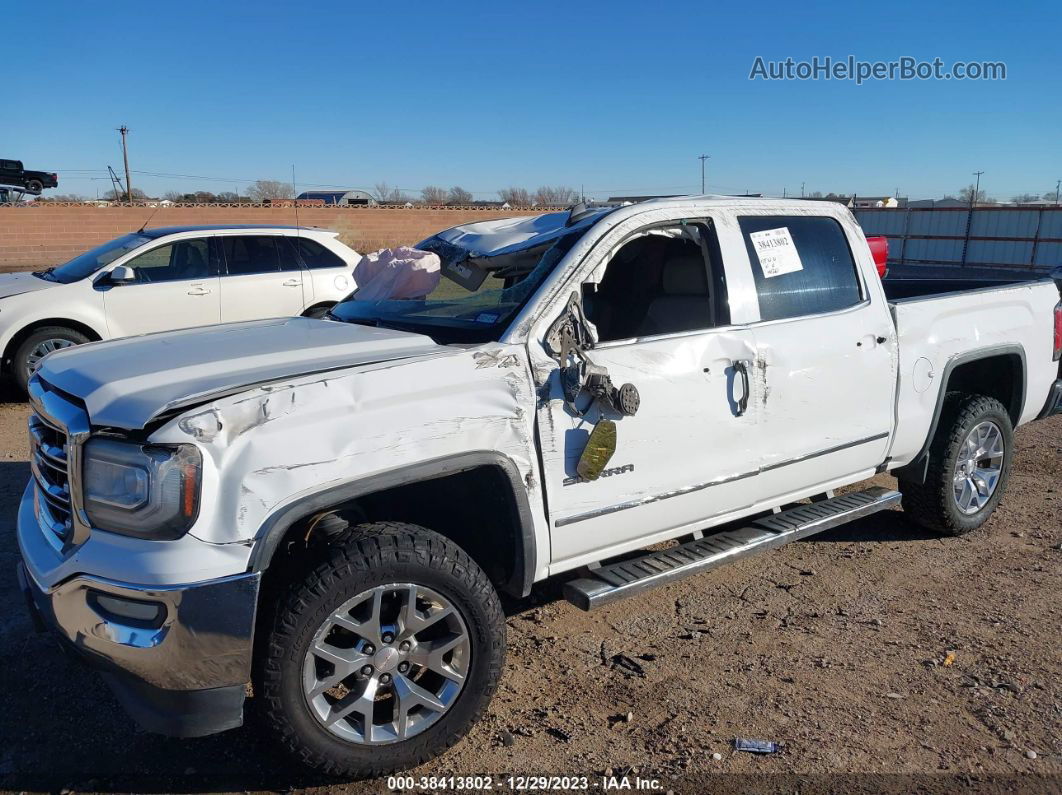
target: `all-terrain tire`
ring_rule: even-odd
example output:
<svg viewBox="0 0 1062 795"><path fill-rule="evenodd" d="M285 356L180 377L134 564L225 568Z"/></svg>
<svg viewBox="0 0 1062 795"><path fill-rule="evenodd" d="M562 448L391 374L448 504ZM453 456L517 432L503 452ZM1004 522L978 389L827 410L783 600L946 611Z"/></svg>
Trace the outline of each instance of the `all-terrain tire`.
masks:
<svg viewBox="0 0 1062 795"><path fill-rule="evenodd" d="M44 345L51 341L63 344L79 345L90 341L89 337L79 331L64 326L48 326L36 330L20 343L14 354L11 365L11 370L17 383L23 392L27 390L28 382L35 365L30 365L30 359L38 350L39 346Z"/></svg>
<svg viewBox="0 0 1062 795"><path fill-rule="evenodd" d="M43 183L39 180L28 180L25 186L27 192L31 194L38 195L43 191Z"/></svg>
<svg viewBox="0 0 1062 795"><path fill-rule="evenodd" d="M426 762L459 741L483 714L500 681L505 657L505 621L498 595L482 570L465 552L442 535L414 525L385 522L359 525L346 533L324 552L324 561L289 586L277 605L264 647L255 664L255 700L261 720L282 746L307 766L330 775L351 778L375 777ZM303 664L316 631L343 603L368 589L393 583L413 583L443 595L460 614L468 631L471 653L465 684L448 710L426 729L408 739L382 744L366 744L342 739L327 729L310 707L303 686Z"/></svg>
<svg viewBox="0 0 1062 795"><path fill-rule="evenodd" d="M945 535L963 535L974 531L986 522L1002 498L1009 476L1013 453L1013 428L1008 412L998 400L987 396L949 393L945 399L937 429L929 449L928 471L925 484L899 480L903 510L914 520L926 528ZM991 497L976 513L965 513L959 508L954 491L954 479L959 456L964 442L972 430L985 421L993 422L1001 432L1004 446L1002 469Z"/></svg>

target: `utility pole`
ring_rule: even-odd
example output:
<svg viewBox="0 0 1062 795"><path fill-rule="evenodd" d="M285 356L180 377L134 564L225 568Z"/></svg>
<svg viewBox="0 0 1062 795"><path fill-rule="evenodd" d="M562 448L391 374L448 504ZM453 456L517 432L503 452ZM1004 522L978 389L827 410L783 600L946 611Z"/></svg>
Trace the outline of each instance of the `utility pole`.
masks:
<svg viewBox="0 0 1062 795"><path fill-rule="evenodd" d="M801 186L801 198L805 198L805 183L806 182L802 181Z"/></svg>
<svg viewBox="0 0 1062 795"><path fill-rule="evenodd" d="M118 130L121 136L124 164L126 179L126 202L132 202L131 183L127 149L127 136L129 129L123 124Z"/></svg>
<svg viewBox="0 0 1062 795"><path fill-rule="evenodd" d="M708 159L710 159L710 155L702 154L698 158L701 162L701 175L702 189L701 191L702 195L706 193L705 188L706 184L705 179L705 164Z"/></svg>
<svg viewBox="0 0 1062 795"><path fill-rule="evenodd" d="M985 172L983 171L972 172L976 177L975 190L972 194L970 204L971 208L975 206L979 193L979 186L980 176Z"/></svg>
<svg viewBox="0 0 1062 795"><path fill-rule="evenodd" d="M1056 180L1056 203L1055 201L1056 206L1059 206L1060 186L1062 184L1062 180Z"/></svg>

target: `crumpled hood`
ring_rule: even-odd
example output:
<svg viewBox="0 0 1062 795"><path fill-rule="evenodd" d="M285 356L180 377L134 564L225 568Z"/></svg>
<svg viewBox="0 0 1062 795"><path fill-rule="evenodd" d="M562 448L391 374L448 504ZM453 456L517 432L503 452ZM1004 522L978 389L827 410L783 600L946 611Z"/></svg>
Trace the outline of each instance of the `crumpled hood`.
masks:
<svg viewBox="0 0 1062 795"><path fill-rule="evenodd" d="M47 356L38 372L43 381L84 401L93 425L137 429L145 427L153 418L171 410L200 403L209 398L236 392L260 383L331 370L445 351L426 336L410 333L308 318L284 318L229 324L133 337L61 350Z"/></svg>
<svg viewBox="0 0 1062 795"><path fill-rule="evenodd" d="M28 272L18 272L0 274L0 299L34 291L56 287L59 283L41 279Z"/></svg>

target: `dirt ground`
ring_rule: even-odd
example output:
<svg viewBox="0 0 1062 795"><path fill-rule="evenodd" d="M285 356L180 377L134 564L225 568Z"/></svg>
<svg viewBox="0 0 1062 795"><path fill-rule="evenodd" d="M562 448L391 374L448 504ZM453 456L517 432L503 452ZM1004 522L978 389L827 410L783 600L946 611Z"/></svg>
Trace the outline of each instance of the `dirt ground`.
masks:
<svg viewBox="0 0 1062 795"><path fill-rule="evenodd" d="M412 775L495 774L495 790L508 791L500 773L587 775L590 791L600 791L604 774L656 780L661 792L744 791L1062 791L1062 582L1062 417L1022 427L1008 495L989 524L969 537L940 539L919 529L898 512L885 512L810 540L587 614L558 599L559 587L548 585L523 602L509 605L507 674L486 719L456 748ZM14 578L16 504L28 477L24 403L0 404L0 582L5 607L0 629L0 787L15 790L255 791L318 788L322 791L387 792L387 781L340 784L314 777L280 754L248 727L203 740L174 740L142 733L128 721L100 679L62 654L52 638L34 634ZM771 740L784 744L782 753L760 756L730 750L735 736Z"/></svg>

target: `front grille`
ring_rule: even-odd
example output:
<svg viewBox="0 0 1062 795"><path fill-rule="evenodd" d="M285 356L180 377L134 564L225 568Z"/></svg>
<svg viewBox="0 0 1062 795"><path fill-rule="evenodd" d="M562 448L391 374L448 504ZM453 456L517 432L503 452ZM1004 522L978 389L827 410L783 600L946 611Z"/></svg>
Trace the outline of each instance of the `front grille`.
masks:
<svg viewBox="0 0 1062 795"><path fill-rule="evenodd" d="M38 514L45 528L62 544L69 542L73 534L73 528L68 461L68 438L66 432L58 427L50 424L37 414L32 414L29 423L31 454L31 468L36 485Z"/></svg>

